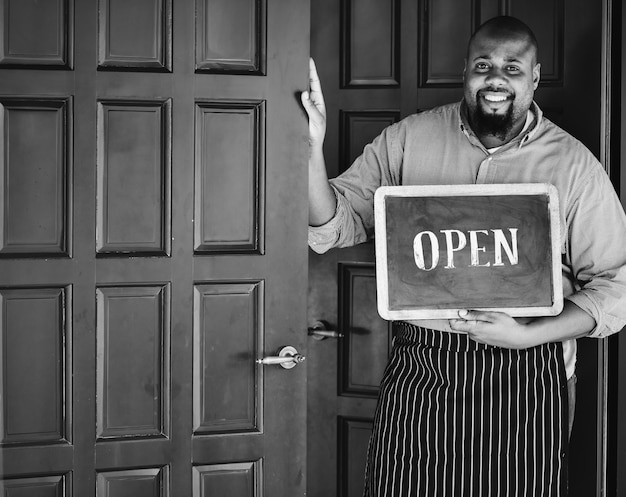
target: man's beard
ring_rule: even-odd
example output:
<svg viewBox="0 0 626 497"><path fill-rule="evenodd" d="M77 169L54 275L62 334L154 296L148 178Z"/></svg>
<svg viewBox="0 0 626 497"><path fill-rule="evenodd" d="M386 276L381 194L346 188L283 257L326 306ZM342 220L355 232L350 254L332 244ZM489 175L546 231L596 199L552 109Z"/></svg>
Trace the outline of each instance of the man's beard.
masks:
<svg viewBox="0 0 626 497"><path fill-rule="evenodd" d="M474 132L480 135L490 135L504 141L513 127L513 105L511 104L508 108L505 114L486 113L481 106L477 105L473 116L471 116L472 125L474 128Z"/></svg>

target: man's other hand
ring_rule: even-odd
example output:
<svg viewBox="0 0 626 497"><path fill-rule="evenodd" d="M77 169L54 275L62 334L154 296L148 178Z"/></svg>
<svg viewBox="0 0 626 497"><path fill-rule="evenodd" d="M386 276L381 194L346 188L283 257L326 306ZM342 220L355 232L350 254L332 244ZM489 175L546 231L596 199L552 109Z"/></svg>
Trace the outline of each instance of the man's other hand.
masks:
<svg viewBox="0 0 626 497"><path fill-rule="evenodd" d="M319 79L314 61L310 57L309 66L309 91L303 91L301 95L301 101L308 115L309 121L309 142L311 147L322 147L326 129L326 109Z"/></svg>
<svg viewBox="0 0 626 497"><path fill-rule="evenodd" d="M532 328L516 320L507 314L500 312L490 312L471 310L463 310L459 312L459 319L450 319L449 323L452 330L468 333L471 339L477 342L498 347L513 349L524 349L537 345Z"/></svg>

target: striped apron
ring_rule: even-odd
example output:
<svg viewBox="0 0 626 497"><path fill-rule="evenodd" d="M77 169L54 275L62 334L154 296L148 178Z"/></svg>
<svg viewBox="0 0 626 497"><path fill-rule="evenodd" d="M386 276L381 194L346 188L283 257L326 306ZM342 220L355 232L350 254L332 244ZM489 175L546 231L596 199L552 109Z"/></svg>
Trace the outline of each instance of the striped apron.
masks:
<svg viewBox="0 0 626 497"><path fill-rule="evenodd" d="M464 334L449 333L426 329L402 322L395 322L393 352L383 378L369 446L364 497L563 497L567 494L568 415L567 385L561 343L552 343L524 350L509 350L477 343Z"/></svg>

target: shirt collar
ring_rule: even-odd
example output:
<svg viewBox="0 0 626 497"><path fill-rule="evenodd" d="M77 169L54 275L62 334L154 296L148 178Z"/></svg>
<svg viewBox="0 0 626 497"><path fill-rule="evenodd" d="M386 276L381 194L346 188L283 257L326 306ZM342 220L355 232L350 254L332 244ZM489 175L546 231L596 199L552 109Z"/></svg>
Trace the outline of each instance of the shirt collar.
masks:
<svg viewBox="0 0 626 497"><path fill-rule="evenodd" d="M510 142L502 146L503 147L512 143L518 142L518 148L520 148L526 143L532 139L538 130L543 119L543 113L537 104L533 101L529 110L533 114L534 118L532 124L524 130ZM464 100L461 100L459 107L459 126L461 130L471 143L478 145L484 149L484 147L471 128L469 124L467 106Z"/></svg>

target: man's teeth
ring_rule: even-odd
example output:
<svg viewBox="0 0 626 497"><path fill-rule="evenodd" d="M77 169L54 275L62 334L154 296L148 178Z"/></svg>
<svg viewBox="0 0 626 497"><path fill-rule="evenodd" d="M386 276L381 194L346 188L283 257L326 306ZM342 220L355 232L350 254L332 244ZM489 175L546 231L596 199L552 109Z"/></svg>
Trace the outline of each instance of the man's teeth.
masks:
<svg viewBox="0 0 626 497"><path fill-rule="evenodd" d="M494 102L501 102L506 100L507 98L506 96L502 95L485 95L484 97L487 101Z"/></svg>

